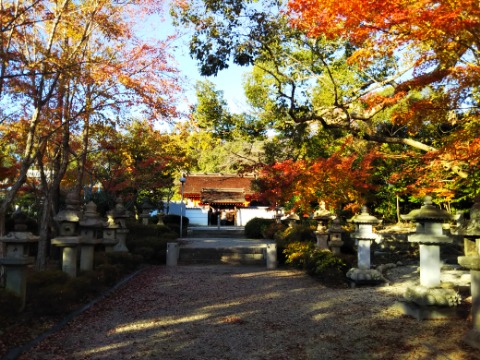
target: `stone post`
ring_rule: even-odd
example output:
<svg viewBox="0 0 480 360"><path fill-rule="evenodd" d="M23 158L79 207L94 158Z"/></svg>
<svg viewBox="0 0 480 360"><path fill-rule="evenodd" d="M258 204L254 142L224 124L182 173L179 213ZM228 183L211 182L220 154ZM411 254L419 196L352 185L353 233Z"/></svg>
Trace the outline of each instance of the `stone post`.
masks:
<svg viewBox="0 0 480 360"><path fill-rule="evenodd" d="M80 259L80 271L89 271L94 269L94 258L95 246L101 242L100 236L103 225L103 222L96 210L98 209L96 205L92 200L86 205L83 217L79 222L82 239Z"/></svg>
<svg viewBox="0 0 480 360"><path fill-rule="evenodd" d="M74 192L67 194L66 201L66 209L61 211L53 218L59 225L59 236L51 240L51 244L62 248L62 270L70 276L75 278L77 275L77 249L81 242L82 237L81 237L79 229L80 213L80 202L76 194Z"/></svg>
<svg viewBox="0 0 480 360"><path fill-rule="evenodd" d="M411 315L419 320L431 318L447 317L454 313L452 310L460 301L460 297L455 290L441 287L441 271L442 263L440 257L440 246L446 244L453 242L452 238L443 234L443 230L442 223L450 218L449 214L434 205L430 196L424 197L424 203L418 212L413 213L412 220L417 223L417 229L415 234L409 235L408 240L410 242L418 243L420 248L420 285L410 286L405 292L404 297L406 301L402 305L403 309L407 315Z"/></svg>
<svg viewBox="0 0 480 360"><path fill-rule="evenodd" d="M458 257L458 263L465 268L470 269L471 279L471 293L472 301L471 314L473 327L467 334L464 339L467 344L479 350L480 350L480 252L478 246L480 243L480 198L470 210L470 220L463 225L459 226L455 234L463 236L464 240L465 256Z"/></svg>
<svg viewBox="0 0 480 360"><path fill-rule="evenodd" d="M277 245L275 244L267 244L266 247L266 261L267 269L276 269L277 267Z"/></svg>
<svg viewBox="0 0 480 360"><path fill-rule="evenodd" d="M27 232L26 221L26 216L20 212L16 212L13 217L15 224L14 231L7 234L6 236L0 237L0 241L5 245L6 249L5 256L0 259L0 265L4 267L5 271L5 287L19 297L21 302L20 311L24 309L26 300L26 278L28 265L33 264L33 259L28 257L28 246L33 243L38 242L39 237Z"/></svg>
<svg viewBox="0 0 480 360"><path fill-rule="evenodd" d="M179 254L179 244L177 243L167 243L167 252L166 265L169 266L176 266L178 262Z"/></svg>
<svg viewBox="0 0 480 360"><path fill-rule="evenodd" d="M356 231L351 235L356 241L358 245L357 255L358 257L358 268L350 269L347 273L347 277L351 282L352 285L357 284L377 284L385 281L380 272L374 269L371 269L371 245L373 241L381 241L381 236L373 232L373 225L380 224L382 221L369 214L366 206L363 206L361 214L353 217L350 221L354 223L356 227Z"/></svg>

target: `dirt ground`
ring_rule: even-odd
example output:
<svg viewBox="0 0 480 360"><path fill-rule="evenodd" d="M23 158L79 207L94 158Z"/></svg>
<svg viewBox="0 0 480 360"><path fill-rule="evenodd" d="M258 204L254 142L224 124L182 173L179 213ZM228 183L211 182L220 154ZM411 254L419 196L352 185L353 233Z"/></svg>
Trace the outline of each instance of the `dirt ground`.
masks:
<svg viewBox="0 0 480 360"><path fill-rule="evenodd" d="M103 300L96 303L59 330L28 349L18 358L23 360L46 359L147 359L230 360L335 359L355 360L370 359L444 359L459 360L480 359L479 353L465 344L462 339L471 328L471 322L465 317L441 320L418 320L402 314L395 305L401 299L406 287L419 278L414 266L401 266L390 270L385 274L390 282L389 286L328 288L302 272L286 269L268 270L264 268L223 266L183 266L173 267L157 266L147 268ZM462 305L468 311L468 302Z"/></svg>

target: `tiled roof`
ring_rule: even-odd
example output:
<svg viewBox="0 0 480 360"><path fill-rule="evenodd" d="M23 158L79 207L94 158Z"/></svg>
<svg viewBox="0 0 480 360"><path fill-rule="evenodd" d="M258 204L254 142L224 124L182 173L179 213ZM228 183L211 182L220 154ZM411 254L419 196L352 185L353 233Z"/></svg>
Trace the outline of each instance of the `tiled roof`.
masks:
<svg viewBox="0 0 480 360"><path fill-rule="evenodd" d="M212 190L210 189L233 191L242 191L246 194L251 194L254 192L251 188L251 182L254 178L254 176L240 176L232 174L190 174L185 176L186 180L184 186L184 194L200 195L203 189Z"/></svg>

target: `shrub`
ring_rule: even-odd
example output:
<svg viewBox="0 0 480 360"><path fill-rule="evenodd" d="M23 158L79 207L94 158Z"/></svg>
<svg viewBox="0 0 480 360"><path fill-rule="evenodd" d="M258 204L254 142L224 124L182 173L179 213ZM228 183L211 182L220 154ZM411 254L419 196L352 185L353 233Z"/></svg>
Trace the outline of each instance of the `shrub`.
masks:
<svg viewBox="0 0 480 360"><path fill-rule="evenodd" d="M43 271L29 273L27 279L27 293L34 298L36 293L39 289L47 287L54 284L65 284L69 280L69 276L64 272L60 270L56 269L51 269Z"/></svg>
<svg viewBox="0 0 480 360"><path fill-rule="evenodd" d="M31 298L32 302L32 309L35 313L42 314L60 314L65 313L71 310L72 306L77 300L77 293L72 283L66 282L68 283L63 283L51 284L45 287L38 289L36 296Z"/></svg>
<svg viewBox="0 0 480 360"><path fill-rule="evenodd" d="M17 295L10 291L6 289L0 289L0 324L9 319L13 318L21 309L22 304L21 303L21 299Z"/></svg>
<svg viewBox="0 0 480 360"><path fill-rule="evenodd" d="M310 275L311 275L327 286L335 286L344 285L346 281L346 273L348 267L343 258L335 255L328 250L320 249L316 248L315 244L311 242L303 242L297 241L288 244L284 250L286 264L288 264L296 268L304 270Z"/></svg>
<svg viewBox="0 0 480 360"><path fill-rule="evenodd" d="M170 214L168 215L164 215L162 218L164 224L165 224L169 229L171 225L178 225L176 226L180 227L180 215ZM189 223L189 221L187 217L183 216L183 221L182 219L183 226L187 227Z"/></svg>
<svg viewBox="0 0 480 360"><path fill-rule="evenodd" d="M307 264L311 253L314 249L314 244L309 242L305 242L295 241L287 244L283 251L285 255L285 263L299 269L306 269Z"/></svg>
<svg viewBox="0 0 480 360"><path fill-rule="evenodd" d="M168 242L172 241L171 239L163 237L151 236L146 236L133 239L133 238L127 240L127 246L132 254L136 254L142 256L144 262L157 264L161 263L165 263L166 251Z"/></svg>
<svg viewBox="0 0 480 360"><path fill-rule="evenodd" d="M99 265L96 270L97 271L102 282L106 285L111 286L118 282L122 277L123 275L122 267L120 265L116 264L112 264L104 263L106 264Z"/></svg>
<svg viewBox="0 0 480 360"><path fill-rule="evenodd" d="M106 263L114 265L118 265L121 273L127 273L137 269L141 264L143 259L140 255L123 252L107 252L106 255Z"/></svg>
<svg viewBox="0 0 480 360"><path fill-rule="evenodd" d="M267 224L262 228L262 232L263 238L268 239L275 239L277 233L285 231L285 230L287 226L286 225L282 223L277 223L276 221L269 224Z"/></svg>
<svg viewBox="0 0 480 360"><path fill-rule="evenodd" d="M247 222L245 226L245 235L247 238L256 239L260 239L264 237L263 232L266 228L272 224L275 224L275 220L273 219L254 218Z"/></svg>
<svg viewBox="0 0 480 360"><path fill-rule="evenodd" d="M293 225L295 226L285 228L284 231L278 232L277 231L276 236L277 244L283 245L285 248L289 243L296 242L313 242L317 240L314 234L314 229L309 225Z"/></svg>

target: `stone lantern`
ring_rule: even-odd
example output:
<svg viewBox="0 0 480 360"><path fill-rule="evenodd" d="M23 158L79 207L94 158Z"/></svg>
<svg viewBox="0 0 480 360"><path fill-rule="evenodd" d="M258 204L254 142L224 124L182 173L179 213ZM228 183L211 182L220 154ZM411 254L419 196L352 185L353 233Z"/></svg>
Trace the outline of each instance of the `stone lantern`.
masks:
<svg viewBox="0 0 480 360"><path fill-rule="evenodd" d="M300 220L300 218L297 214L293 213L288 216L287 216L286 220L288 221L288 226L292 228L293 228L296 223Z"/></svg>
<svg viewBox="0 0 480 360"><path fill-rule="evenodd" d="M429 195L424 198L424 204L420 209L420 211L413 216L413 220L417 223L417 229L415 234L409 235L408 240L410 242L419 243L420 249L420 284L428 288L440 287L441 266L440 255L440 245L448 244L453 242L453 238L443 234L443 230L442 223L450 218L449 214L445 211L440 209L432 203L432 199Z"/></svg>
<svg viewBox="0 0 480 360"><path fill-rule="evenodd" d="M30 244L38 242L39 238L27 230L25 213L17 212L13 216L15 226L14 231L7 234L6 236L0 237L0 241L4 243L6 247L5 257L0 258L0 265L4 266L6 279L5 287L18 296L21 300L21 306L20 311L24 309L26 296L26 278L28 265L33 264L33 259L28 256L28 248Z"/></svg>
<svg viewBox="0 0 480 360"><path fill-rule="evenodd" d="M317 244L316 244L319 249L328 249L328 244L329 234L327 231L329 221L335 218L326 208L323 200L320 204L320 208L314 213L313 219L317 221L318 225L316 231L314 232L317 239Z"/></svg>
<svg viewBox="0 0 480 360"><path fill-rule="evenodd" d="M105 252L112 252L115 246L118 242L116 235L116 230L120 227L115 221L113 215L113 211L109 211L107 214L107 220L104 224L103 233L103 237L101 243L105 248Z"/></svg>
<svg viewBox="0 0 480 360"><path fill-rule="evenodd" d="M115 235L117 242L113 247L113 251L118 252L128 252L128 249L126 245L126 241L127 235L129 231L126 225L126 221L130 216L130 212L126 210L122 202L121 198L119 198L115 207L112 213L113 218L115 223L119 225L115 230Z"/></svg>
<svg viewBox="0 0 480 360"><path fill-rule="evenodd" d="M144 198L142 204L142 212L139 216L142 220L142 224L144 225L148 225L151 211L152 211L153 207L150 203L147 198Z"/></svg>
<svg viewBox="0 0 480 360"><path fill-rule="evenodd" d="M94 257L95 245L96 245L102 242L100 230L101 231L103 227L103 222L98 213L96 204L91 200L85 207L83 218L79 222L82 239L81 245L80 264L80 269L83 271L93 270L94 266Z"/></svg>
<svg viewBox="0 0 480 360"><path fill-rule="evenodd" d="M82 237L80 236L79 222L81 218L80 213L80 202L76 193L73 192L66 195L66 209L60 211L53 219L59 224L59 236L51 240L51 244L62 248L62 270L70 276L75 278L77 274L77 249L81 242Z"/></svg>
<svg viewBox="0 0 480 360"><path fill-rule="evenodd" d="M471 278L471 286L472 306L471 310L473 329L468 333L464 339L467 344L477 349L480 349L480 253L479 249L480 243L480 201L477 201L470 210L470 220L456 230L456 234L464 236L464 242L465 256L458 257L458 263L462 266L470 270Z"/></svg>
<svg viewBox="0 0 480 360"><path fill-rule="evenodd" d="M347 278L355 284L374 284L384 282L384 278L380 272L374 269L371 269L371 245L373 241L381 242L381 236L373 232L373 225L381 224L381 221L374 216L369 214L366 206L362 206L361 214L353 217L350 221L355 224L356 230L351 236L355 239L358 244L358 248L357 252L358 256L358 268L350 269L347 273Z"/></svg>
<svg viewBox="0 0 480 360"><path fill-rule="evenodd" d="M440 257L440 246L454 242L453 238L448 236L444 235L442 225L444 221L450 218L449 214L433 204L431 196L425 196L423 205L417 213L411 219L417 223L417 229L415 234L409 235L408 240L410 242L419 243L420 249L420 286L412 286L407 289L404 296L407 301L404 305L404 309L410 315L419 319L447 316L448 308L456 306L460 300L459 295L453 289L441 288L441 269L442 265Z"/></svg>
<svg viewBox="0 0 480 360"><path fill-rule="evenodd" d="M338 255L341 253L341 248L344 244L344 241L342 239L342 235L344 232L344 230L341 225L340 220L337 216L328 229L329 239L328 245L333 254Z"/></svg>

